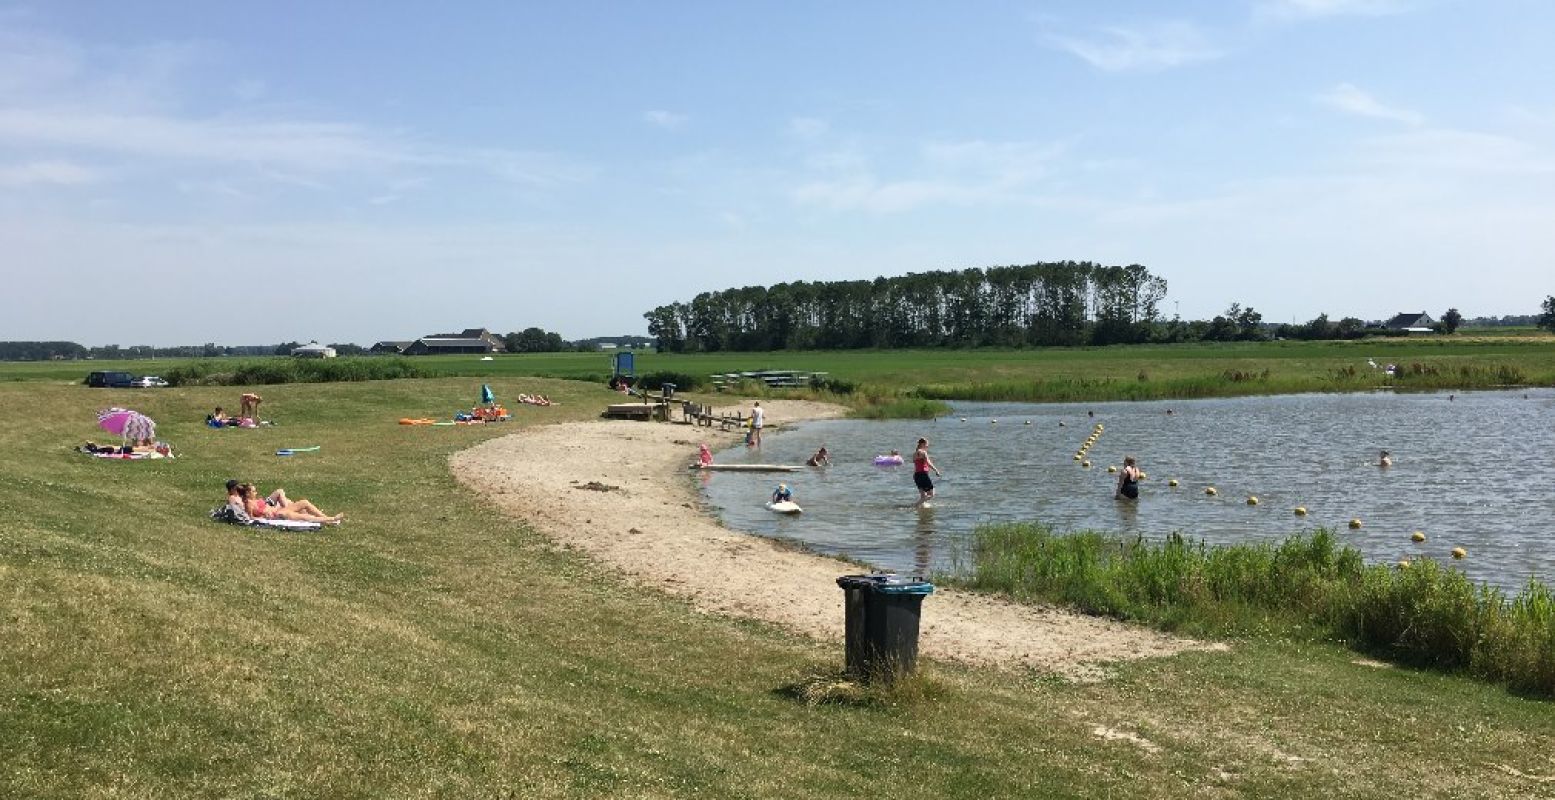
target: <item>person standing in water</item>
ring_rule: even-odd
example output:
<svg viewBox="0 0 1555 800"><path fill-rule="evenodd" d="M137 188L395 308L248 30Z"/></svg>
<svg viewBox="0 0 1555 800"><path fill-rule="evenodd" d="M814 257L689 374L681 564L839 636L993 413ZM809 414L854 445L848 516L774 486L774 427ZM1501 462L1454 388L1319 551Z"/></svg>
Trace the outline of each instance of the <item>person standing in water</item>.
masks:
<svg viewBox="0 0 1555 800"><path fill-rule="evenodd" d="M1136 460L1132 455L1124 458L1124 467L1119 471L1117 486L1115 492L1115 499L1137 500L1139 496L1138 483L1140 475Z"/></svg>
<svg viewBox="0 0 1555 800"><path fill-rule="evenodd" d="M828 451L825 446L821 446L816 453L809 458L806 463L807 466L815 467L830 466L830 460Z"/></svg>
<svg viewBox="0 0 1555 800"><path fill-rule="evenodd" d="M752 439L751 444L757 447L761 445L765 411L761 407L759 401L754 402L751 417L751 433Z"/></svg>
<svg viewBox="0 0 1555 800"><path fill-rule="evenodd" d="M914 466L913 479L920 493L917 505L922 506L934 497L935 493L934 485L928 474L931 469L936 476L940 476L941 472L931 459L928 452L928 439L920 438L913 456L913 462Z"/></svg>
<svg viewBox="0 0 1555 800"><path fill-rule="evenodd" d="M1392 466L1392 460L1388 450L1382 450L1380 453L1379 459L1377 466L1385 468Z"/></svg>

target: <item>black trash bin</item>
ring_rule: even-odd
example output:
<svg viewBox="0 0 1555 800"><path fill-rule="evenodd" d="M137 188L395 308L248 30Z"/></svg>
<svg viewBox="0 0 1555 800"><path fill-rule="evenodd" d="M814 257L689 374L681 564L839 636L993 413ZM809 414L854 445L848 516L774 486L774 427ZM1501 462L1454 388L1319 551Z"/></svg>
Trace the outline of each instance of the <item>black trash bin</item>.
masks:
<svg viewBox="0 0 1555 800"><path fill-rule="evenodd" d="M923 579L892 574L839 576L836 583L845 591L845 659L847 671L863 680L891 680L912 673L916 663L921 605L923 598L933 592L933 585Z"/></svg>
<svg viewBox="0 0 1555 800"><path fill-rule="evenodd" d="M666 382L661 384L662 397L665 399L672 399L677 388L675 383Z"/></svg>

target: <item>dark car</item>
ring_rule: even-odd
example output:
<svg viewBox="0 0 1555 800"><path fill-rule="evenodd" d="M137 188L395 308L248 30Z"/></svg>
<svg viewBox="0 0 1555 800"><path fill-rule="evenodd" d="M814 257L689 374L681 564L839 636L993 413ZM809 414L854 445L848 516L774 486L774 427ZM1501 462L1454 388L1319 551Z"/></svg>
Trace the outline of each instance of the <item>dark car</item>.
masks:
<svg viewBox="0 0 1555 800"><path fill-rule="evenodd" d="M93 371L87 376L86 383L89 387L116 388L131 388L135 379L130 373L121 371Z"/></svg>

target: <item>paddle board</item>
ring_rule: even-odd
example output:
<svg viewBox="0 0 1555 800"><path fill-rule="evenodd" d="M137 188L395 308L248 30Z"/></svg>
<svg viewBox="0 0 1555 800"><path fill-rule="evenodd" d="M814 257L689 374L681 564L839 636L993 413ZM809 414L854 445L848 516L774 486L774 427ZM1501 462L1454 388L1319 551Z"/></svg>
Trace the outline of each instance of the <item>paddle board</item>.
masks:
<svg viewBox="0 0 1555 800"><path fill-rule="evenodd" d="M798 514L802 512L802 508L792 501L782 501L775 503L768 503L767 508L775 513L790 514Z"/></svg>

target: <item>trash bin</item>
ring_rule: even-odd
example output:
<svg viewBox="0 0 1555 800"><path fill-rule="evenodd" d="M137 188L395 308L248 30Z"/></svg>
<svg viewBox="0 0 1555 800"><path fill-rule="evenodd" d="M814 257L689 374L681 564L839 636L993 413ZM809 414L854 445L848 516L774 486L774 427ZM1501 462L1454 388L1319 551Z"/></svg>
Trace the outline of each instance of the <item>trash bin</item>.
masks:
<svg viewBox="0 0 1555 800"><path fill-rule="evenodd" d="M923 579L892 574L869 574L838 577L837 584L845 591L845 663L848 672L867 681L881 680L890 681L911 673L916 663L921 605L923 598L933 592L933 585Z"/></svg>
<svg viewBox="0 0 1555 800"><path fill-rule="evenodd" d="M662 395L664 399L672 399L677 386L675 383L666 382L661 384Z"/></svg>

